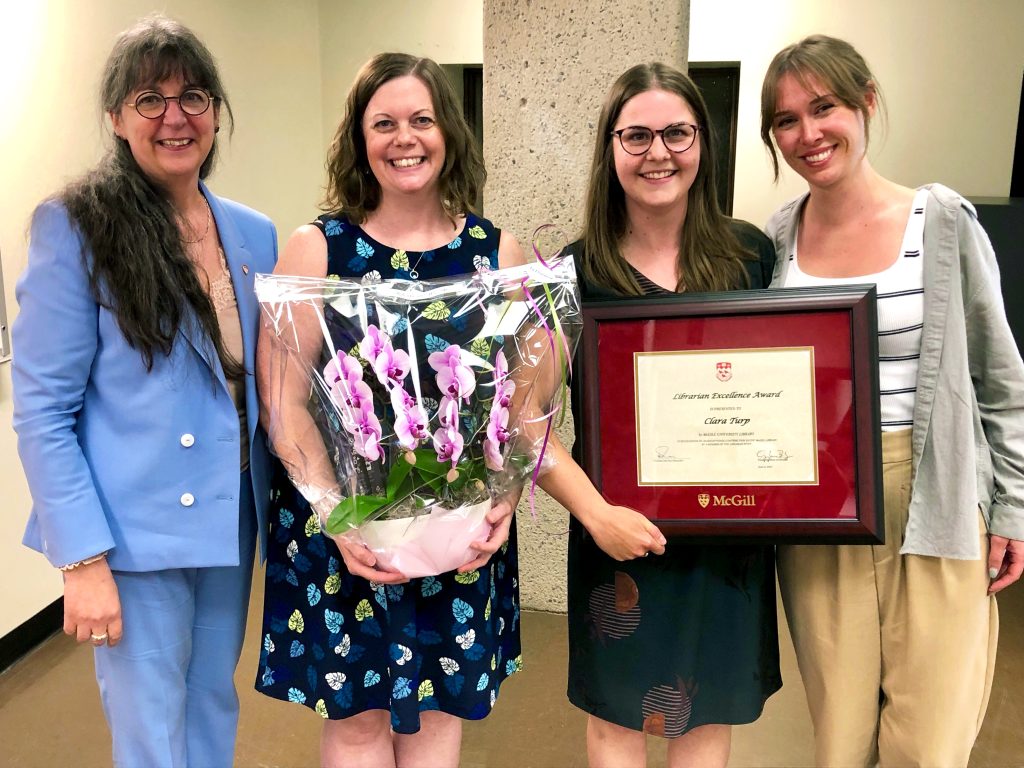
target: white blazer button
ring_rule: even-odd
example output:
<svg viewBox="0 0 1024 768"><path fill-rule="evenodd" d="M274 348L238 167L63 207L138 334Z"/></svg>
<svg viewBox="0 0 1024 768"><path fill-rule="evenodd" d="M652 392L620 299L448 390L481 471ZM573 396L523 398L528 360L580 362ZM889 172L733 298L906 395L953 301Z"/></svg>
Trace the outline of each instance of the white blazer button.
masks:
<svg viewBox="0 0 1024 768"><path fill-rule="evenodd" d="M185 433L180 437L180 442L183 447L189 448L195 443L195 439L193 435L189 433Z"/></svg>
<svg viewBox="0 0 1024 768"><path fill-rule="evenodd" d="M180 502L183 506L188 507L192 506L195 500L193 495L189 493L183 493L180 498Z"/></svg>

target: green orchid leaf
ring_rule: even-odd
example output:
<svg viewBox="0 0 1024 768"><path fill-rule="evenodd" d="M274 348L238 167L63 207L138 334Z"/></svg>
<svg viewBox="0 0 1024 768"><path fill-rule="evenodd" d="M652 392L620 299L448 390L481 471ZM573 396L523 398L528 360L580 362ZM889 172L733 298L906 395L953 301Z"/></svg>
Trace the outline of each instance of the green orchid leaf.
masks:
<svg viewBox="0 0 1024 768"><path fill-rule="evenodd" d="M440 476L444 477L448 472L451 466L447 463L443 463L438 461L436 454L432 449L426 448L421 448L415 451L416 461L415 468L426 480L432 477Z"/></svg>
<svg viewBox="0 0 1024 768"><path fill-rule="evenodd" d="M484 460L476 460L469 466L467 474L468 479L477 480L486 483L487 475L487 469Z"/></svg>
<svg viewBox="0 0 1024 768"><path fill-rule="evenodd" d="M326 529L329 534L336 535L345 533L361 524L375 512L389 502L388 498L374 495L361 495L346 498L341 501L330 514L327 523Z"/></svg>
<svg viewBox="0 0 1024 768"><path fill-rule="evenodd" d="M386 493L387 497L391 502L403 497L399 493L399 492L414 466L403 458L399 458L393 465L388 476Z"/></svg>

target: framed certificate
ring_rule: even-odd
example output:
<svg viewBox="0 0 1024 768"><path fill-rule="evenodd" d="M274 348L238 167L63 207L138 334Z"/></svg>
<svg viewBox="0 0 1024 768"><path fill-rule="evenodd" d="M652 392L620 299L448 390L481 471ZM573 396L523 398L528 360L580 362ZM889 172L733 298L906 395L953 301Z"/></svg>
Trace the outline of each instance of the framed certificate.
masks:
<svg viewBox="0 0 1024 768"><path fill-rule="evenodd" d="M665 298L584 302L582 368L583 461L588 474L609 503L631 507L651 518L667 535L828 543L880 543L883 539L883 520L875 294L874 285L691 294Z"/></svg>

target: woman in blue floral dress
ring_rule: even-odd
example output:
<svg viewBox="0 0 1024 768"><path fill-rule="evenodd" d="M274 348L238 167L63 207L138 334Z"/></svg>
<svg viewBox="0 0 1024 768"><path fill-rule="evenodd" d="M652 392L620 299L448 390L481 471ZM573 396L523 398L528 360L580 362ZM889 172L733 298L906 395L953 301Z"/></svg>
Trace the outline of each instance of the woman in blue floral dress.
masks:
<svg viewBox="0 0 1024 768"><path fill-rule="evenodd" d="M283 460L274 485L275 506L268 554L262 652L256 687L266 695L306 705L326 719L321 746L322 765L437 766L458 765L462 719L482 719L490 712L502 681L520 668L518 578L513 505L503 500L487 516L493 528L477 559L455 572L413 580L379 567L367 547L343 540L336 544L319 530L318 505L330 505L334 477L323 450L300 450L316 432L303 412L309 385L295 387L295 408L271 427L273 447ZM451 86L435 62L402 54L380 54L363 67L348 96L345 115L330 150L325 207L334 211L299 229L291 236L275 272L314 276L335 275L366 280L434 278L520 264L525 260L515 238L468 212L486 173ZM440 324L435 334L454 344L466 329ZM261 344L261 375L269 379L269 344ZM303 496L289 480L289 474L303 487Z"/></svg>

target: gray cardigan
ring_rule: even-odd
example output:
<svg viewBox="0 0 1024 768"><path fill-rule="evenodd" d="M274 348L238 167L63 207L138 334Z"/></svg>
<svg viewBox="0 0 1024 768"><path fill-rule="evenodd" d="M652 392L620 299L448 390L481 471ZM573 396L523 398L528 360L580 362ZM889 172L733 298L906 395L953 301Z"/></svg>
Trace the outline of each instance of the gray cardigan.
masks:
<svg viewBox="0 0 1024 768"><path fill-rule="evenodd" d="M980 507L990 533L1013 539L1024 539L1024 366L1005 317L995 254L972 206L952 190L934 183L929 189L924 232L924 321L913 423L912 452L914 477L909 516L900 553L967 559L980 559L977 511ZM784 205L770 219L766 228L779 254L771 286L783 286L796 229L795 225L807 194Z"/></svg>

